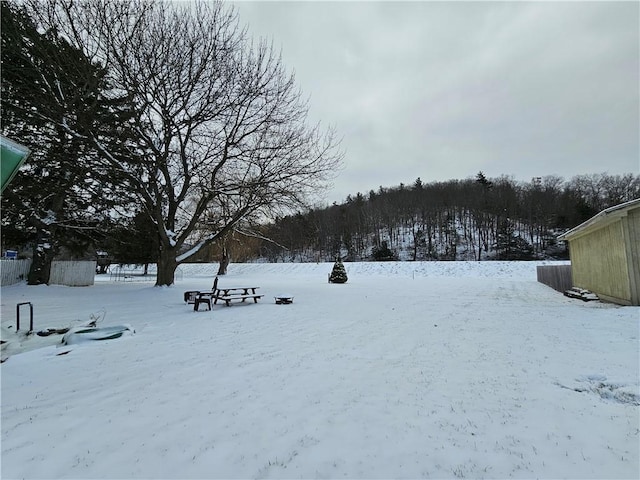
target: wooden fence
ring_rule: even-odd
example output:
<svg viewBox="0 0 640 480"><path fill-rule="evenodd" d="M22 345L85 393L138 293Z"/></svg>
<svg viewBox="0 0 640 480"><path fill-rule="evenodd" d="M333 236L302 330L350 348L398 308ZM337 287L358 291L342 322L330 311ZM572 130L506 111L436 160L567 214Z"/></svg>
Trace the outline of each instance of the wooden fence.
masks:
<svg viewBox="0 0 640 480"><path fill-rule="evenodd" d="M72 286L89 286L94 284L97 261L54 261L52 263L49 284Z"/></svg>
<svg viewBox="0 0 640 480"><path fill-rule="evenodd" d="M546 265L544 266L537 266L537 281L550 287L559 292L563 292L572 288L572 276L571 265Z"/></svg>
<svg viewBox="0 0 640 480"><path fill-rule="evenodd" d="M21 282L26 280L31 264L31 259L16 260L2 259L0 262L1 279L0 286L6 286Z"/></svg>
<svg viewBox="0 0 640 480"><path fill-rule="evenodd" d="M86 286L93 285L96 271L96 261L53 261L51 267L49 284L63 285L68 286ZM0 260L1 278L1 286L6 286L26 281L31 263L31 259L23 260Z"/></svg>

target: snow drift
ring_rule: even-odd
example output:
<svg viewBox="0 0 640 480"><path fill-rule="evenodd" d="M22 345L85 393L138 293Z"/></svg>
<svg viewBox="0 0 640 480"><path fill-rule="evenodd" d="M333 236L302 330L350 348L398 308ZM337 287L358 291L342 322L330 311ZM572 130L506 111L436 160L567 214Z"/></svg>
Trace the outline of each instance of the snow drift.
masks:
<svg viewBox="0 0 640 480"><path fill-rule="evenodd" d="M210 288L217 265L185 265L175 288L154 288L151 282L112 283L98 276L95 286L87 288L11 286L2 290L2 331L11 355L2 365L2 478L619 478L639 478L638 340L640 309L571 299L536 282L535 263L453 263L346 264L350 282L341 285L326 283L331 264L232 265L221 286L259 285L262 301L197 312L183 302L182 291ZM137 334L104 342L57 346L60 336L26 337L11 331L16 302L27 300L34 302L36 328L55 328L86 320L99 308L107 312L99 328L128 323ZM295 296L295 303L277 306L272 298L283 291Z"/></svg>

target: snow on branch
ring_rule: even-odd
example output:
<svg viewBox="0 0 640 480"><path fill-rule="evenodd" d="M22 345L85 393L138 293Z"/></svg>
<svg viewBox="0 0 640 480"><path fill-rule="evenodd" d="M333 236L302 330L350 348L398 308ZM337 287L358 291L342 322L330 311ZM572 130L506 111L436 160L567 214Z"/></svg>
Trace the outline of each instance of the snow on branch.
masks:
<svg viewBox="0 0 640 480"><path fill-rule="evenodd" d="M176 256L176 262L180 263L184 261L190 257L194 255L203 248L218 237L219 233L213 233L206 236L199 242L194 246L185 252L181 254Z"/></svg>

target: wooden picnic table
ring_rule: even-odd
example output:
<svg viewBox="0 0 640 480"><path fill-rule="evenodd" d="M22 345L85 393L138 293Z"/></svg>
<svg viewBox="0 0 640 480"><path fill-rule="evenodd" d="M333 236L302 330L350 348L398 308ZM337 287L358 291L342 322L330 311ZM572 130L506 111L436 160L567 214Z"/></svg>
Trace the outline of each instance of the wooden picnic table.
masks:
<svg viewBox="0 0 640 480"><path fill-rule="evenodd" d="M218 278L216 277L212 289L207 291L188 291L184 293L184 302L194 304L194 311L198 311L200 304L205 304L211 310L212 300L215 305L218 300L224 301L226 306L230 306L231 301L238 300L242 302L248 299L253 299L256 304L258 299L264 296L256 293L256 291L259 287L218 287Z"/></svg>
<svg viewBox="0 0 640 480"><path fill-rule="evenodd" d="M224 288L218 287L216 291L224 296L229 295L249 295L251 294L256 295L256 290L260 287L240 287Z"/></svg>
<svg viewBox="0 0 640 480"><path fill-rule="evenodd" d="M243 287L221 288L219 287L213 296L214 304L217 304L217 300L225 301L226 306L230 306L230 302L234 300L240 300L243 302L248 299L253 299L255 304L264 295L256 294L256 290L260 287Z"/></svg>

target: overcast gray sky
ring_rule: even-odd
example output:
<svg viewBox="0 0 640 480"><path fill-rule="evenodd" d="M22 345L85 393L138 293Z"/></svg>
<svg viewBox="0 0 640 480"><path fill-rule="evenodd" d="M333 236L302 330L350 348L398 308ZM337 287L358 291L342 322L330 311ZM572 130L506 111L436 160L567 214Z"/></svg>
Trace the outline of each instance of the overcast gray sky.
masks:
<svg viewBox="0 0 640 480"><path fill-rule="evenodd" d="M324 200L342 202L347 195L402 183L410 184L419 176L424 183L472 177L481 169L489 178L507 174L522 182L538 176L559 175L567 179L580 173L640 173L640 2L449 2L243 1L235 3L241 22L248 25L250 34L272 40L275 48L282 51L284 65L295 73L297 83L310 102L310 119L334 126L343 141L345 167Z"/></svg>

